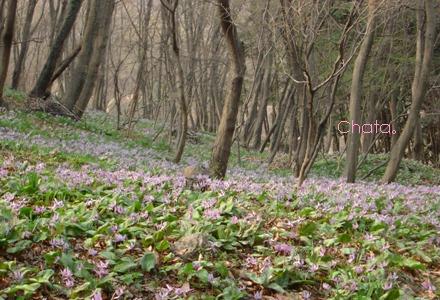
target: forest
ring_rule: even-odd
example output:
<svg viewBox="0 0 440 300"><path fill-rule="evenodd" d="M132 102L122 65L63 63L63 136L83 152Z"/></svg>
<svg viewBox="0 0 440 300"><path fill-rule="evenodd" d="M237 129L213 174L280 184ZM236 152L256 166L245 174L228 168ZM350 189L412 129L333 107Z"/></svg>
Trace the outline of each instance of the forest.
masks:
<svg viewBox="0 0 440 300"><path fill-rule="evenodd" d="M0 0L0 300L19 299L213 299L237 300L340 299L440 299L440 0Z"/></svg>

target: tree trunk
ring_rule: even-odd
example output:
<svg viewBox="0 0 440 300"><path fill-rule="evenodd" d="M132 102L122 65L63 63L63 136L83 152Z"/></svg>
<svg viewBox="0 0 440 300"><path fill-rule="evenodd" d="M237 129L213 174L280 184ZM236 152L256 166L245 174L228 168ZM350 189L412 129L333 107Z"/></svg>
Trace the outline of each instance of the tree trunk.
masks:
<svg viewBox="0 0 440 300"><path fill-rule="evenodd" d="M227 168L235 127L245 71L245 64L244 51L238 36L235 25L232 20L229 0L217 0L221 25L224 36L228 47L229 55L233 66L234 78L232 79L230 91L225 101L219 126L214 145L212 156L210 163L210 172L213 177L220 178L224 178Z"/></svg>
<svg viewBox="0 0 440 300"><path fill-rule="evenodd" d="M414 134L413 139L414 137L414 140L413 159L423 162L423 140L421 123L420 118L419 118L416 123Z"/></svg>
<svg viewBox="0 0 440 300"><path fill-rule="evenodd" d="M45 64L37 80L35 85L30 93L31 97L41 98L45 96L49 87L59 59L61 57L64 46L65 41L69 35L72 29L78 14L80 10L81 6L83 0L70 0L67 14L62 26L57 35L50 50L50 52Z"/></svg>
<svg viewBox="0 0 440 300"><path fill-rule="evenodd" d="M178 102L180 113L180 124L177 147L174 159L174 163L179 163L183 154L184 148L185 146L188 128L188 111L185 94L185 85L184 80L185 80L183 68L180 55L180 50L178 42L178 30L176 16L176 11L178 6L179 0L174 0L173 6L166 4L164 0L161 0L163 6L168 10L169 16L169 24L168 24L171 35L173 52L176 63L177 70L176 77L176 84L179 96L179 100Z"/></svg>
<svg viewBox="0 0 440 300"><path fill-rule="evenodd" d="M7 10L6 23L2 35L1 41L3 44L0 50L0 107L5 105L3 98L3 92L4 86L6 79L9 65L12 42L14 34L15 20L16 16L17 4L17 0L9 0Z"/></svg>
<svg viewBox="0 0 440 300"><path fill-rule="evenodd" d="M265 118L267 114L267 105L270 94L270 91L272 79L272 72L271 67L272 62L270 59L268 67L265 71L264 75L261 89L262 89L257 117L254 124L252 136L252 141L251 148L256 149L260 148L263 123Z"/></svg>
<svg viewBox="0 0 440 300"><path fill-rule="evenodd" d="M84 36L82 43L82 49L79 55L77 64L72 74L71 82L68 87L64 98L64 102L67 108L73 111L78 117L82 117L93 91L98 72L107 43L108 39L110 26L112 19L113 11L115 4L114 0L108 1L90 0L88 15Z"/></svg>
<svg viewBox="0 0 440 300"><path fill-rule="evenodd" d="M433 52L436 35L436 24L437 18L433 0L419 0L417 16L417 26L418 26L415 74L412 86L412 101L408 117L403 129L390 154L390 159L387 165L382 181L386 183L389 183L395 180L400 163L410 139L413 135L415 128L420 117L420 109L428 88L429 75L433 57Z"/></svg>
<svg viewBox="0 0 440 300"><path fill-rule="evenodd" d="M31 27L34 13L37 2L37 0L29 0L26 15L25 21L22 33L22 42L17 62L16 61L15 67L12 78L12 88L17 89L20 83L21 75L23 68L26 62L27 54L29 47L30 40L31 34Z"/></svg>
<svg viewBox="0 0 440 300"><path fill-rule="evenodd" d="M359 53L356 59L353 72L352 79L350 96L349 117L350 121L361 126L361 110L362 88L363 81L365 70L370 52L373 44L376 19L374 9L376 8L369 6L369 17L367 25L366 34L360 48ZM348 182L352 184L355 180L359 148L360 140L360 131L350 130L348 137L348 143L345 173Z"/></svg>
<svg viewBox="0 0 440 300"><path fill-rule="evenodd" d="M145 18L142 23L142 28L143 36L138 37L141 39L139 42L141 46L139 50L140 54L140 61L136 78L136 81L134 90L133 97L130 109L128 121L128 129L130 133L134 126L134 119L136 112L141 92L141 85L145 85L144 75L145 71L147 55L147 50L148 42L147 44L148 37L147 32L148 34L148 29L151 13L152 0L149 0L148 5L147 11L145 15Z"/></svg>

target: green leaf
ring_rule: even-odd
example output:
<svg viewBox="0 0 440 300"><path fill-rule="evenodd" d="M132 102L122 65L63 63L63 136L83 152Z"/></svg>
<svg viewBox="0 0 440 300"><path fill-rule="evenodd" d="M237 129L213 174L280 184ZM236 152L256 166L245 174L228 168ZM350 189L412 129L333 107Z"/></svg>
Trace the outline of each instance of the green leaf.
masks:
<svg viewBox="0 0 440 300"><path fill-rule="evenodd" d="M389 291L385 294L380 297L380 300L391 300L400 299L401 294L399 289L396 288Z"/></svg>
<svg viewBox="0 0 440 300"><path fill-rule="evenodd" d="M32 243L32 241L28 240L22 240L18 242L17 242L14 247L11 247L7 249L7 252L10 253L17 253L22 251L29 247Z"/></svg>
<svg viewBox="0 0 440 300"><path fill-rule="evenodd" d="M42 284L44 284L49 283L49 279L51 278L54 273L54 271L50 269L48 269L42 271L37 274L36 278L31 278L30 281L35 282Z"/></svg>
<svg viewBox="0 0 440 300"><path fill-rule="evenodd" d="M280 293L285 293L285 290L278 284L274 282L270 284L267 287Z"/></svg>
<svg viewBox="0 0 440 300"><path fill-rule="evenodd" d="M157 251L162 252L168 249L170 246L169 242L167 240L164 240L160 241L160 242L156 244L156 247Z"/></svg>
<svg viewBox="0 0 440 300"><path fill-rule="evenodd" d="M69 296L72 298L76 298L78 294L86 290L90 287L91 283L92 282L85 282L85 283L77 287L73 290L71 295Z"/></svg>
<svg viewBox="0 0 440 300"><path fill-rule="evenodd" d="M147 253L141 258L141 262L140 260L142 270L149 272L155 267L156 263L156 258L154 254L155 253Z"/></svg>
<svg viewBox="0 0 440 300"><path fill-rule="evenodd" d="M107 259L111 261L115 261L117 258L114 252L108 251L104 251L100 253L100 256Z"/></svg>
<svg viewBox="0 0 440 300"><path fill-rule="evenodd" d="M301 226L299 230L299 234L302 236L309 236L314 234L314 233L318 228L317 224L314 222L310 222Z"/></svg>
<svg viewBox="0 0 440 300"><path fill-rule="evenodd" d="M420 270L421 269L425 269L425 266L421 263L413 259L407 258L406 257L403 261L403 266L407 267L414 270L416 269Z"/></svg>
<svg viewBox="0 0 440 300"><path fill-rule="evenodd" d="M71 270L75 270L75 263L73 258L70 254L66 254L64 252L61 256L60 261L62 265L70 269Z"/></svg>
<svg viewBox="0 0 440 300"><path fill-rule="evenodd" d="M115 272L120 273L125 273L130 270L137 267L137 264L130 258L125 258L122 262L116 265L115 264L114 270Z"/></svg>
<svg viewBox="0 0 440 300"><path fill-rule="evenodd" d="M228 269L226 265L222 262L218 262L215 264L215 268L218 273L223 277L227 277L229 272L228 273Z"/></svg>
<svg viewBox="0 0 440 300"><path fill-rule="evenodd" d="M2 291L8 294L12 294L14 295L19 291L23 291L25 296L27 296L31 295L41 286L40 283L33 283L29 284L25 284L17 285L11 287L4 290Z"/></svg>
<svg viewBox="0 0 440 300"><path fill-rule="evenodd" d="M208 276L209 274L207 270L203 269L199 270L196 274L196 275L203 283L207 283L208 281Z"/></svg>
<svg viewBox="0 0 440 300"><path fill-rule="evenodd" d="M343 243L347 243L351 242L351 236L349 235L350 234L344 233L340 235L339 234L338 241L338 242Z"/></svg>
<svg viewBox="0 0 440 300"><path fill-rule="evenodd" d="M56 258L60 256L62 254L58 251L52 251L45 253L43 256L45 260L46 264L51 265L55 262Z"/></svg>

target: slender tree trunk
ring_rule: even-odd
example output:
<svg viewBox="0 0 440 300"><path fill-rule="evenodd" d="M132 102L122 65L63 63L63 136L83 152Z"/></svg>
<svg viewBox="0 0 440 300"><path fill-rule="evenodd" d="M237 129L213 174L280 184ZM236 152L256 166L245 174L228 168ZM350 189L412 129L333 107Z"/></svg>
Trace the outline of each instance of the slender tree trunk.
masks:
<svg viewBox="0 0 440 300"><path fill-rule="evenodd" d="M144 75L146 66L147 54L147 47L148 45L147 40L148 36L147 35L151 12L152 0L149 0L148 5L147 11L144 19L142 23L142 28L143 26L142 32L144 33L139 42L141 46L140 47L140 61L137 74L135 87L129 115L128 123L129 133L133 129L134 125L133 121L135 116L141 92L141 85L144 84Z"/></svg>
<svg viewBox="0 0 440 300"><path fill-rule="evenodd" d="M177 70L176 77L176 84L179 96L180 123L179 134L176 153L174 159L174 163L179 163L183 154L184 148L185 146L188 128L188 110L186 101L185 92L184 73L180 55L180 48L178 42L178 30L176 16L176 11L178 6L179 0L174 0L172 7L170 4L166 4L165 0L161 0L162 4L168 11L170 20L169 25L172 37L171 36L173 52L176 63Z"/></svg>
<svg viewBox="0 0 440 300"><path fill-rule="evenodd" d="M239 105L245 71L245 64L244 51L238 36L234 22L232 20L229 0L217 0L221 25L223 33L225 37L228 48L230 58L232 62L234 75L231 84L231 89L225 101L219 127L214 145L212 156L210 163L210 172L213 177L220 178L224 178L226 171L232 144L232 138L233 138Z"/></svg>
<svg viewBox="0 0 440 300"><path fill-rule="evenodd" d="M414 134L413 139L414 137L414 140L413 159L420 161L423 161L423 139L421 123L420 118L419 118L416 123Z"/></svg>
<svg viewBox="0 0 440 300"><path fill-rule="evenodd" d="M433 0L418 0L417 24L418 28L417 41L416 61L415 66L415 74L412 86L412 101L408 117L403 129L390 154L390 159L387 165L382 181L386 183L389 183L395 180L399 166L404 154L405 149L414 133L415 128L420 117L420 109L427 92L430 71L432 63L434 45L436 37L437 13L435 9Z"/></svg>
<svg viewBox="0 0 440 300"><path fill-rule="evenodd" d="M82 43L82 49L79 55L77 64L72 74L71 82L67 88L64 100L66 107L79 117L83 115L93 91L100 65L102 62L103 54L106 49L113 12L115 5L115 0L104 1L96 0L90 0L88 15L84 36Z"/></svg>
<svg viewBox="0 0 440 300"><path fill-rule="evenodd" d="M391 128L392 132L396 132L397 133L399 130L397 117L398 117L397 103L398 99L398 89L399 88L395 87L391 95L391 98L389 104L391 124ZM394 146L398 138L397 134L393 134L391 137L391 148Z"/></svg>
<svg viewBox="0 0 440 300"><path fill-rule="evenodd" d="M267 105L269 97L270 90L270 86L272 78L271 66L265 72L262 84L262 92L260 98L259 108L253 129L254 129L251 136L252 140L251 148L256 149L260 147L261 141L261 137L263 125L264 120L267 114Z"/></svg>
<svg viewBox="0 0 440 300"><path fill-rule="evenodd" d="M9 64L13 38L14 34L15 20L16 16L17 4L17 0L9 0L7 10L6 23L2 33L1 40L3 44L0 50L0 107L5 105L3 98L3 91L7 75Z"/></svg>
<svg viewBox="0 0 440 300"><path fill-rule="evenodd" d="M29 0L26 15L25 22L23 27L22 38L22 42L17 62L16 61L15 67L12 78L12 88L17 89L20 83L21 75L23 68L26 62L27 54L29 47L30 40L31 34L31 27L34 13L37 2L37 0Z"/></svg>
<svg viewBox="0 0 440 300"><path fill-rule="evenodd" d="M363 79L369 55L373 44L376 19L374 6L369 6L369 17L367 25L366 34L360 48L359 53L356 59L353 72L350 97L349 116L350 121L361 126L361 111L362 89ZM355 130L350 130L348 140L347 157L346 161L345 174L348 183L352 183L355 181L356 171L359 151L360 139L360 132Z"/></svg>
<svg viewBox="0 0 440 300"><path fill-rule="evenodd" d="M61 57L65 42L70 33L72 29L80 9L83 0L69 0L69 6L68 11L66 17L62 26L55 38L48 57L44 66L37 80L35 85L30 93L31 97L41 98L45 96L47 92L48 88L51 84L51 80L55 71L59 58Z"/></svg>
<svg viewBox="0 0 440 300"><path fill-rule="evenodd" d="M368 124L372 124L376 121L378 112L377 109L377 103L378 93L374 92L373 92L368 101L366 105L367 113L366 122L364 123ZM375 133L373 132L371 133L363 133L361 137L362 151L362 153L367 154L370 149L370 147L375 137Z"/></svg>

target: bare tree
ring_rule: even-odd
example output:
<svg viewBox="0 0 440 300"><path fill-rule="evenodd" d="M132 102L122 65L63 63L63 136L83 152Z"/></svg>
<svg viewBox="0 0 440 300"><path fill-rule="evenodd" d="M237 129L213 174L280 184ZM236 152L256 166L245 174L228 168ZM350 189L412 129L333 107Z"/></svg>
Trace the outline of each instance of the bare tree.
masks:
<svg viewBox="0 0 440 300"><path fill-rule="evenodd" d="M417 41L416 54L415 73L412 86L412 101L407 120L399 137L392 149L390 154L390 158L381 181L388 183L394 181L396 177L400 163L410 139L413 135L420 117L420 109L427 92L430 72L433 58L433 53L436 36L436 30L438 14L435 8L433 0L419 0L417 3Z"/></svg>
<svg viewBox="0 0 440 300"><path fill-rule="evenodd" d="M72 77L64 98L64 102L67 108L79 117L83 115L92 94L99 69L107 43L112 16L115 5L115 0L104 1L96 0L89 0L88 14L84 36L82 43L82 49L79 55L77 64L73 72Z"/></svg>
<svg viewBox="0 0 440 300"><path fill-rule="evenodd" d="M362 86L366 67L369 55L370 54L374 39L375 26L376 20L377 0L370 0L368 3L369 9L369 13L366 32L357 57L355 61L353 72L350 97L349 116L350 121L357 124L361 124L361 110ZM360 142L360 132L350 130L348 138L347 158L346 161L345 174L347 178L347 182L351 183L355 181L356 170L358 158Z"/></svg>
<svg viewBox="0 0 440 300"><path fill-rule="evenodd" d="M240 40L239 40L236 27L232 20L229 0L217 0L218 8L222 31L225 37L228 48L229 56L233 66L233 78L231 82L231 88L224 104L219 127L218 129L210 163L210 172L213 177L219 178L223 178L226 173L235 127L245 71L245 61L243 47Z"/></svg>
<svg viewBox="0 0 440 300"><path fill-rule="evenodd" d="M35 85L31 91L30 94L31 97L41 98L46 96L48 87L50 87L54 72L55 72L57 64L62 54L65 41L72 29L76 19L81 6L83 0L70 0L67 14L61 27L56 36L45 64L37 80Z"/></svg>
<svg viewBox="0 0 440 300"><path fill-rule="evenodd" d="M14 32L16 14L17 6L17 0L9 0L7 10L6 23L4 28L2 32L1 40L3 44L0 50L0 107L5 105L3 98L3 91L7 75L8 70Z"/></svg>
<svg viewBox="0 0 440 300"><path fill-rule="evenodd" d="M15 68L13 72L12 81L12 88L17 89L19 85L23 68L26 62L27 54L29 47L30 40L31 36L31 27L35 9L38 0L30 0L28 3L25 20L22 33L22 40L20 49L18 59L15 65Z"/></svg>
<svg viewBox="0 0 440 300"><path fill-rule="evenodd" d="M176 76L176 87L178 91L179 97L180 121L180 125L176 153L174 158L174 162L178 163L181 159L184 150L188 128L188 111L185 94L185 79L180 54L180 49L178 41L178 24L176 18L176 12L178 5L179 1L175 0L171 1L161 0L163 7L168 11L169 19L168 25L171 35L172 47L177 69Z"/></svg>

